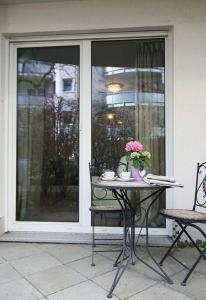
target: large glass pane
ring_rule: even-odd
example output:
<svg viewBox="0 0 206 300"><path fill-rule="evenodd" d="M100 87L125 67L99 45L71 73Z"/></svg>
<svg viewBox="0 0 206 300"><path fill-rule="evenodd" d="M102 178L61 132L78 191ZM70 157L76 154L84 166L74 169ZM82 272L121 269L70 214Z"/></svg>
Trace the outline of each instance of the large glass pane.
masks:
<svg viewBox="0 0 206 300"><path fill-rule="evenodd" d="M156 174L165 175L165 48L164 39L140 39L136 40L102 41L92 42L92 155L93 161L100 162L104 161L106 168L115 170L120 160L125 154L125 145L129 140L137 139L141 141L145 148L151 152L152 156L152 168L146 171ZM159 208L165 207L165 194L156 206L154 206L150 216L150 225L153 227L165 227L165 220L159 216ZM96 220L102 225L114 225L114 219L108 219ZM139 199L137 193L129 196Z"/></svg>
<svg viewBox="0 0 206 300"><path fill-rule="evenodd" d="M20 221L44 221L67 222L78 222L79 218L79 129L78 131L79 117L79 46L67 46L63 47L50 47L24 48L18 49L17 58L17 166L17 188L16 211L16 219Z"/></svg>

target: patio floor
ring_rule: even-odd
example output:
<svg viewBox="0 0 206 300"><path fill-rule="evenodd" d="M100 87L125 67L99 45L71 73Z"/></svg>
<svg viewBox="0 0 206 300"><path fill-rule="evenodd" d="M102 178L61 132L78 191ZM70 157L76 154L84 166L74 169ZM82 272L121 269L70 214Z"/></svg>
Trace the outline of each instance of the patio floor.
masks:
<svg viewBox="0 0 206 300"><path fill-rule="evenodd" d="M101 300L105 299L115 273L113 266L115 253L98 254L95 256L96 264L95 268L90 266L91 260L91 247L87 245L54 244L32 243L12 243L0 242L0 299L8 300L12 299L19 300L47 299L52 300ZM135 266L131 266L124 274L114 292L113 300L119 299L142 300L148 299L152 300L161 299L173 300L206 299L206 262L202 261L188 281L188 286L183 287L179 284L185 274L184 269L169 257L165 263L164 267L175 283L172 286L166 283L160 278L158 274L154 273L145 266L141 262L137 262ZM177 257L182 257L185 263L191 263L197 251L193 248L175 249ZM161 258L166 249L162 247L153 247L152 250L156 258ZM148 260L143 248L139 248L139 252Z"/></svg>

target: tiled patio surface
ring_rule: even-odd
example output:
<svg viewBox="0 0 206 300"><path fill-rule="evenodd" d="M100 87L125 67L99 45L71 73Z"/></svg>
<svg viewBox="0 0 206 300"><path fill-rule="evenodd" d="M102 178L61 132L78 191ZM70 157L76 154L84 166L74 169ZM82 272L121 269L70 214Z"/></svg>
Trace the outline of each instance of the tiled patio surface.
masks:
<svg viewBox="0 0 206 300"><path fill-rule="evenodd" d="M115 272L113 265L115 253L96 254L95 258L96 262L96 267L91 267L91 247L87 245L54 244L20 243L10 243L0 242L0 299L5 300L32 300L36 299L63 300L100 300L107 299L106 295L113 279ZM202 261L188 282L188 286L182 287L179 282L184 278L185 270L170 258L165 263L164 267L175 283L170 285L163 281L158 274L154 273L139 261L135 266L129 266L129 268L124 274L114 292L113 299L148 300L187 300L191 299L206 300L206 262ZM177 256L181 257L185 262L190 264L196 253L196 249L186 248L175 250ZM158 260L162 256L166 249L162 247L153 247L152 251ZM142 247L138 251L149 261Z"/></svg>

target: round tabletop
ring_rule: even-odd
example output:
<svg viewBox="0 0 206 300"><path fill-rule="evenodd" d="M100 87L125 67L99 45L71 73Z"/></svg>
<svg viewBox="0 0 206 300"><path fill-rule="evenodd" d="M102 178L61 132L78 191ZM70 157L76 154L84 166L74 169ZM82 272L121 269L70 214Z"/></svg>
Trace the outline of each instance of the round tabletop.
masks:
<svg viewBox="0 0 206 300"><path fill-rule="evenodd" d="M130 190L134 190L139 189L137 190L144 189L165 189L170 187L172 186L164 185L157 185L149 184L143 181L128 181L110 180L102 180L100 179L95 182L91 182L93 187L111 189L121 189Z"/></svg>

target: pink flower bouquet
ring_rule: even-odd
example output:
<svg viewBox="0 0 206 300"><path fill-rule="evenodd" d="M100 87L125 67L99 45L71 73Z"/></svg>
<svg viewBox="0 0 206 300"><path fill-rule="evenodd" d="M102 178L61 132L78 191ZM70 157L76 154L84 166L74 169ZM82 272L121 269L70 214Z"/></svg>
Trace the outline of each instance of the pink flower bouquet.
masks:
<svg viewBox="0 0 206 300"><path fill-rule="evenodd" d="M149 151L145 150L144 149L143 145L138 141L131 141L126 144L125 149L127 153L126 155L126 159L128 162L131 161L134 167L139 169L141 172L145 167L146 166L150 166L151 164L151 155Z"/></svg>

